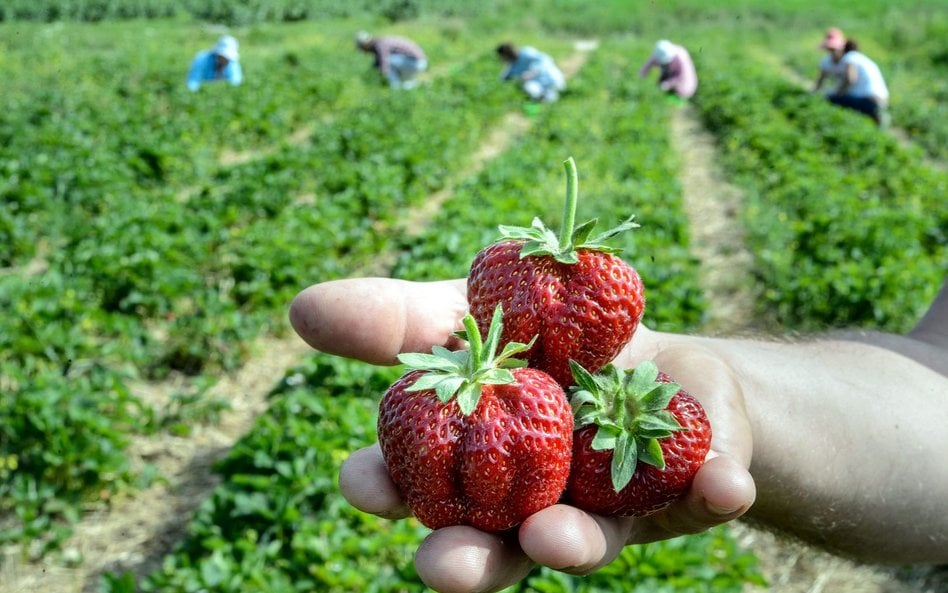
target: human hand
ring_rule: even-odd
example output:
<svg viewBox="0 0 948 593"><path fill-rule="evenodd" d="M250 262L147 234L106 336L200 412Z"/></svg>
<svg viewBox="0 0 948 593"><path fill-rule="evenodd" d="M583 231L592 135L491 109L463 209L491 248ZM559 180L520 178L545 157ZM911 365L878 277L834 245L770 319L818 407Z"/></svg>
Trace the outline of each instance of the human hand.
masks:
<svg viewBox="0 0 948 593"><path fill-rule="evenodd" d="M652 332L641 325L632 343L615 360L616 365L625 369L649 358L703 403L714 430L711 450L685 498L647 518L612 518L590 514L565 504L557 504L528 517L513 538L492 535L467 526L454 526L433 531L420 546L415 557L416 570L427 585L443 593L468 593L498 591L524 578L536 563L572 574L587 574L611 562L627 544L649 542L702 531L742 515L754 502L755 486L748 471L751 455L751 432L738 382L729 368L712 353L677 336ZM294 328L305 341L320 351L379 364L394 364L400 352L428 352L434 344L456 349L463 345L453 334L467 309L465 280L420 283L381 278L362 278L316 284L301 292L292 303L289 315ZM411 514L390 479L377 444L354 452L344 464L339 480L341 492L355 508L390 519L404 518Z"/></svg>

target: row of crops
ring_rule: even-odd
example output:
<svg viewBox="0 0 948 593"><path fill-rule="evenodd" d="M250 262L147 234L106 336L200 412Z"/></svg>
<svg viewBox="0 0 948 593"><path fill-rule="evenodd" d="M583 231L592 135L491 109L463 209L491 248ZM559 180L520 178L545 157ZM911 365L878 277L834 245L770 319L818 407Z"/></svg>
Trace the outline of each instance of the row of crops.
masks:
<svg viewBox="0 0 948 593"><path fill-rule="evenodd" d="M734 179L746 192L744 216L748 246L755 257L754 272L763 288L758 304L763 314L773 314L781 325L806 330L859 325L903 332L911 328L932 300L948 268L948 210L944 206L948 175L924 162L919 151L903 149L893 137L881 134L864 118L822 102L758 64L742 62L739 55L720 57L741 65L741 81L723 74L704 76L696 106L709 130L718 136L724 163Z"/></svg>
<svg viewBox="0 0 948 593"><path fill-rule="evenodd" d="M388 254L393 276L422 280L464 275L475 250L493 238L497 224L527 224L535 214L555 225L563 198L562 159L574 155L580 170L580 218L596 216L608 226L634 212L644 227L624 237L626 256L641 272L648 291L647 324L669 331L701 331L704 303L668 139L669 109L652 86L631 77L650 48L650 36L604 38L558 104L541 109L525 136L473 177L462 178L473 152L521 101L516 89L498 84L493 44L507 37L532 41L562 59L573 54L572 38L525 30L486 15L481 20L427 19L393 26L371 19L252 26L240 31L247 81L238 88L209 86L192 95L182 85L188 59L219 33L180 20L74 25L15 24L0 30L0 65L6 77L0 108L0 300L8 314L0 318L0 545L15 544L34 557L58 548L84 509L147 483L148 473L134 470L125 448L131 436L167 432L190 401L199 405L218 376L243 364L257 335L285 330L285 307L297 290L313 282L378 269L379 254ZM736 39L712 21L695 25L702 89L693 106L719 141L724 164L747 195L744 219L760 291L759 316L776 320L778 333L850 325L900 330L910 327L948 269L945 174L853 114L826 105L720 39ZM314 355L286 376L270 395L271 409L216 469L224 483L199 509L177 551L137 586L154 591L237 590L394 591L419 588L410 555L425 531L416 522L382 522L350 509L336 492L335 475L346 452L374 441L375 404L395 372ZM537 570L521 591L593 591L617 587L734 590L757 579L753 557L737 548L725 529L701 536L630 549L613 565L588 580ZM382 27L417 38L433 57L431 83L407 95L389 93L352 46L352 31ZM190 377L172 409L154 409L137 396L134 384L172 375ZM408 211L449 185L455 189L428 226L408 235L400 224ZM574 23L583 33L618 10L605 2ZM116 573L105 580L114 592L135 590L134 578ZM935 60L904 73L904 80L919 80L939 68ZM935 120L912 133L925 140L943 133ZM564 25L564 13L550 10L539 18ZM915 85L921 105L931 90ZM937 142L920 142L932 158ZM254 3L203 3L248 8Z"/></svg>
<svg viewBox="0 0 948 593"><path fill-rule="evenodd" d="M328 109L317 98L332 96L356 61L344 61L336 75L318 77L283 96L261 92L283 77L274 64L286 64L286 53L262 57L260 66L275 74L237 89L209 87L204 95L191 96L177 86L139 88L143 102L116 100L111 111L95 106L116 56L108 53L101 70L92 69L73 92L38 101L15 83L2 119L9 139L0 153L7 182L1 189L5 272L0 278L0 296L13 307L0 323L0 366L3 378L0 436L5 468L0 485L0 510L6 517L2 539L56 544L66 533L56 528L55 518L73 518L92 492L105 497L133 482L124 449L128 433L159 431L166 420L160 411L148 409L129 388L130 380L162 378L172 371L194 376L193 390L205 390L210 383L202 379L241 365L250 343L260 332L282 329L285 306L298 289L314 279L336 277L369 260L393 238L383 230L403 209L422 200L455 173L505 107L500 97L512 91L496 83L497 64L487 51L472 61L458 60L456 74L413 96L378 93L367 76L357 109L341 108L313 129L312 140L303 147L286 146L238 166L188 167L188 154L199 154L227 133L251 143L263 121L258 110L270 108L291 121L304 116L298 106ZM121 148L141 141L172 164L159 184L141 180L136 153ZM155 109L177 114L168 126L155 125ZM60 38L63 47L84 40ZM52 84L35 93L51 93Z"/></svg>
<svg viewBox="0 0 948 593"><path fill-rule="evenodd" d="M391 20L399 20L416 17L430 10L468 13L472 10L466 3L455 0L450 2L426 0L386 0L371 2L364 0L351 0L347 2L337 2L329 0L242 0L238 2L225 2L218 0L8 0L0 9L0 22L17 20L54 21L65 19L95 22L118 19L166 18L184 14L197 18L232 24L277 21L291 22L312 19L338 18L364 14L368 11L382 15Z"/></svg>
<svg viewBox="0 0 948 593"><path fill-rule="evenodd" d="M373 442L377 398L395 377L394 371L317 356L293 371L271 395L272 409L217 467L225 482L204 504L189 525L189 535L159 569L139 584L145 591L236 590L394 591L420 588L410 556L426 530L413 520L391 523L353 511L340 496L333 481L346 452ZM561 162L565 153L580 155L582 211L607 223L623 220L631 210L639 214L644 229L626 240L627 256L637 264L650 291L649 316L663 326L681 331L698 327L704 306L697 282L697 263L688 253L688 235L667 134L668 109L650 87L624 81L620 74L630 68L626 54L638 44L600 47L573 82L569 98L541 112L515 144L476 175L461 182L427 228L391 246L398 255L392 275L420 280L464 275L477 248L494 238L498 223L527 224L534 213L555 222L564 197ZM637 566L636 591L670 583L683 589L715 586L715 590L739 591L744 582L757 582L753 556L739 550L724 530L680 541L630 550L608 569L583 580L540 569L515 590L560 592L605 590L630 586L630 566ZM120 575L110 576L114 592L132 586ZM623 140L631 136L641 139L633 145ZM598 113L593 123L582 115Z"/></svg>
<svg viewBox="0 0 948 593"><path fill-rule="evenodd" d="M376 399L396 374L390 369L373 369L316 356L295 371L272 393L273 410L218 468L226 482L196 514L187 537L160 570L139 583L146 591L259 589L392 591L418 586L409 555L425 530L412 521L391 524L351 511L329 480L312 481L312 476L336 476L345 452L372 442ZM645 227L627 240L626 255L640 270L650 293L648 316L653 324L675 332L699 329L703 304L696 281L696 263L688 254L688 231L682 215L674 161L668 154L668 108L648 89L620 77L629 67L623 45L604 45L572 84L570 97L535 120L529 133L483 171L460 185L426 230L394 245L400 255L391 274L404 278L426 279L463 276L476 248L493 238L496 223L525 221L533 211L555 221L560 204L562 181L557 162L562 151L590 156L581 161L583 208L605 221L618 220L631 209L639 213ZM705 535L628 550L610 567L582 580L539 568L514 591L652 590L661 584L682 589L740 590L745 582L759 582L752 557L739 551L723 529ZM912 314L903 310L892 318L877 319L875 311L814 309L809 316L827 326L848 312L848 321L886 326L910 320ZM875 164L881 166L890 154L906 166L898 146L889 146ZM791 288L795 275L768 277L773 286ZM343 412L332 404L342 398L359 403ZM112 574L114 590L121 591L132 583ZM819 241L832 243L839 229L828 227ZM903 290L937 288L938 277L929 281ZM788 238L770 231L771 250ZM336 425L346 428L326 443L325 433ZM780 102L762 96L772 112L784 109ZM838 112L816 103L816 110L834 118ZM922 240L926 232L901 236L902 241ZM799 265L807 265L805 248L794 256ZM789 327L805 327L798 319L780 319ZM721 105L707 111L727 118L726 109ZM855 122L852 134L873 134ZM375 559L357 568L353 556ZM858 270L852 274L856 283L867 279ZM823 291L832 297L838 289L823 285ZM798 125L798 133L808 137L812 131ZM730 96L734 106L747 98ZM746 162L751 156L743 153L735 162ZM629 136L640 140L634 144L623 141ZM595 112L594 123L582 115ZM928 252L928 262L941 253ZM788 293L787 304L799 297ZM767 259L758 263L762 275ZM784 87L773 80L775 92ZM300 459L301 449L311 453Z"/></svg>

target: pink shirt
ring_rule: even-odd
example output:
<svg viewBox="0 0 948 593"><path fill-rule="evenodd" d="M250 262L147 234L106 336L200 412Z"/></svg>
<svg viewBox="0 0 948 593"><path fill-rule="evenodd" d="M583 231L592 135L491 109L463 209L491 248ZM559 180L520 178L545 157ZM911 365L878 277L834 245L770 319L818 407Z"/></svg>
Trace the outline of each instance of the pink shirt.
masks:
<svg viewBox="0 0 948 593"><path fill-rule="evenodd" d="M639 72L640 77L645 77L653 67L661 67L662 73L659 83L661 89L675 92L679 96L683 98L689 98L693 96L697 88L697 74L692 60L687 50L681 46L676 46L675 55L667 65L661 65L653 55L644 65Z"/></svg>

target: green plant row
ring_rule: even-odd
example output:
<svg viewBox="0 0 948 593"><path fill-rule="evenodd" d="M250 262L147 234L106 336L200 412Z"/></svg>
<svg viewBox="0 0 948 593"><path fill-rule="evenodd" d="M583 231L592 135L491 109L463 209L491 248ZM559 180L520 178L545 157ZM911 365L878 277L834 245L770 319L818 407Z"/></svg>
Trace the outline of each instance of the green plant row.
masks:
<svg viewBox="0 0 948 593"><path fill-rule="evenodd" d="M370 56L355 50L351 35L367 23L345 21L328 24L261 26L240 33L246 82L236 88L212 83L191 94L184 86L184 76L193 54L213 43L213 36L172 20L152 24L26 25L0 29L0 42L11 49L4 63L5 91L0 100L0 201L4 206L0 220L0 266L22 266L34 258L68 248L70 239L81 236L103 213L135 201L164 201L170 192L187 195L218 186L234 152L244 160L269 154L294 139L307 142L306 133L358 107L366 118L387 109L384 102L388 94L381 86ZM427 48L433 66L446 73L492 48L476 35L445 24L406 30ZM318 133L311 141L322 142Z"/></svg>
<svg viewBox="0 0 948 593"><path fill-rule="evenodd" d="M363 591L379 593L423 589L412 565L412 553L427 531L414 520L387 521L355 511L341 497L333 480L348 452L374 442L378 398L398 374L398 368L380 368L318 355L291 372L271 396L272 408L216 469L224 481L192 518L188 535L158 570L136 585L131 575L107 575L106 584L111 593L143 591ZM581 215L599 216L604 225L624 219L632 209L643 213L643 228L619 243L624 245L650 286L650 318L669 328L685 329L699 324L702 304L696 281L696 264L687 254L687 231L680 209L680 191L668 149L666 105L639 85L621 82L620 74L628 69L626 44L602 47L571 83L569 93L557 104L544 107L523 137L476 175L460 184L427 227L396 245L401 254L393 276L424 281L464 275L476 251L494 238L497 223L528 223L534 214L558 217L565 193L563 154L574 154L580 168ZM612 566L590 577L576 578L540 568L512 591L554 593L623 590L645 591L660 586L676 590L740 591L744 582L760 582L753 556L739 549L725 530L627 550Z"/></svg>
<svg viewBox="0 0 948 593"><path fill-rule="evenodd" d="M262 331L282 328L286 303L306 283L345 274L355 262L368 261L391 239L382 221L397 219L396 211L417 202L464 165L464 159L504 108L510 90L497 84L495 58L487 54L417 93L375 92L361 105L314 129L314 142L304 146L287 146L270 157L221 171L221 192L210 189L184 200L168 188L140 194L145 201L113 199L94 219L79 212L46 258L48 269L35 275L13 274L0 277L0 295L14 307L0 322L4 387L0 405L0 453L16 463L0 480L0 513L14 518L2 532L3 541L60 541L63 532L51 530L57 518L75 518L77 504L109 494L131 482L124 450L127 433L149 429L148 413L127 388L130 378L159 378L172 369L194 376L238 367L245 360L249 341ZM70 395L61 405L48 406L43 390ZM57 439L78 444L53 454L46 445Z"/></svg>
<svg viewBox="0 0 948 593"><path fill-rule="evenodd" d="M945 251L948 217L941 203L948 184L946 175L925 165L918 151L903 150L893 138L877 130L868 118L836 107L775 76L764 68L732 54L727 58L740 66L741 80L715 72L710 66L713 56L701 56L706 74L696 104L708 128L716 134L728 168L747 191L745 218L748 244L755 256L755 271L762 285L762 307L788 328L809 330L841 326L860 326L902 331L911 327L939 287L948 264Z"/></svg>
<svg viewBox="0 0 948 593"><path fill-rule="evenodd" d="M597 217L599 230L605 230L634 214L642 227L614 238L615 245L624 248L623 256L640 272L646 287L646 323L674 332L699 328L705 303L697 280L698 262L689 252L688 224L681 207L681 188L669 143L667 105L651 85L624 76L635 67L610 43L593 53L581 76L570 85L568 99L536 115L531 130L485 171L458 187L453 199L444 205L424 233L401 244L401 256L392 275L418 279L465 276L477 249L496 239L499 224L529 226L534 216L540 216L550 228L558 228L566 188L562 162L573 155L579 170L579 221Z"/></svg>
<svg viewBox="0 0 948 593"><path fill-rule="evenodd" d="M226 2L217 0L9 0L0 9L0 22L30 20L46 21L69 20L98 22L103 20L164 18L182 14L209 21L233 24L243 24L270 21L285 22L332 19L370 14L378 14L391 21L410 19L425 14L471 15L476 13L469 3L454 0L449 2L426 0L385 0L381 2L358 1L338 2L327 0L243 0L239 2Z"/></svg>
<svg viewBox="0 0 948 593"><path fill-rule="evenodd" d="M839 23L847 34L859 43L860 50L879 64L890 91L890 110L893 125L903 131L916 144L923 148L931 157L944 163L948 158L948 79L945 75L948 64L948 15L942 6L924 4L915 6L890 4L866 22L857 22L847 19ZM782 53L787 63L795 70L812 80L816 80L818 63L823 54L815 46L822 34L822 30L812 30L812 34L800 38L810 42L783 44Z"/></svg>

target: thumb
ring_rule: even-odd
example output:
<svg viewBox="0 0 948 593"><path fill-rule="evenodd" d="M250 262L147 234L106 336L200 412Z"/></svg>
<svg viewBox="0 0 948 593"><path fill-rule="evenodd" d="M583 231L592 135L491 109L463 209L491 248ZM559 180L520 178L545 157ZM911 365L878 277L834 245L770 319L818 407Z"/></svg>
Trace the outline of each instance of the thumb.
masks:
<svg viewBox="0 0 948 593"><path fill-rule="evenodd" d="M461 342L453 335L467 309L465 281L461 280L422 283L385 278L352 278L317 284L309 287L296 296L290 306L289 319L295 331L312 347L323 352L376 364L394 364L400 352L428 352L434 344L457 348Z"/></svg>

